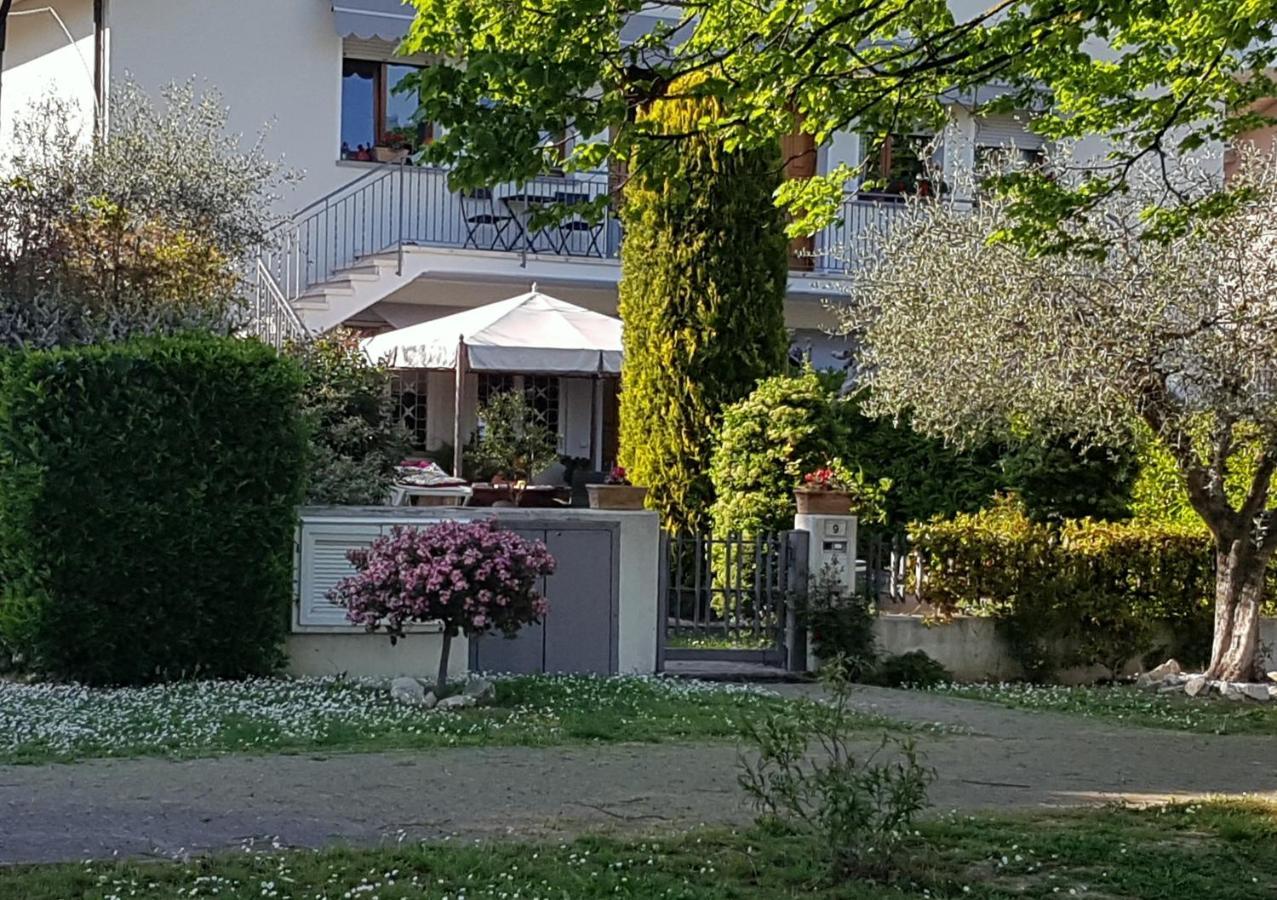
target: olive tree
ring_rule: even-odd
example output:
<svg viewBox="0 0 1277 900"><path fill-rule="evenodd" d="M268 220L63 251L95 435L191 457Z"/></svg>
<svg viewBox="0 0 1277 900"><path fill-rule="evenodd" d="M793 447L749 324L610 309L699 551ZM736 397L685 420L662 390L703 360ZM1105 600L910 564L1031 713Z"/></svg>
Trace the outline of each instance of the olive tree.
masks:
<svg viewBox="0 0 1277 900"><path fill-rule="evenodd" d="M1120 441L1143 422L1173 458L1192 506L1214 539L1217 561L1214 641L1208 676L1241 681L1257 675L1258 623L1267 565L1277 547L1271 492L1277 453L1277 159L1250 151L1228 188L1246 201L1237 208L1163 240L1149 239L1150 222L1141 209L1198 203L1221 190L1208 162L1181 162L1168 177L1161 165L1134 171L1128 194L1111 196L1068 225L1087 252L1037 254L1005 239L1010 220L1006 203L987 198L973 209L951 203L915 203L879 241L878 254L857 273L843 324L862 341L862 362L877 413L910 412L915 428L961 442L1010 429L1052 435L1079 433ZM1228 490L1240 470L1250 473L1244 491Z"/></svg>

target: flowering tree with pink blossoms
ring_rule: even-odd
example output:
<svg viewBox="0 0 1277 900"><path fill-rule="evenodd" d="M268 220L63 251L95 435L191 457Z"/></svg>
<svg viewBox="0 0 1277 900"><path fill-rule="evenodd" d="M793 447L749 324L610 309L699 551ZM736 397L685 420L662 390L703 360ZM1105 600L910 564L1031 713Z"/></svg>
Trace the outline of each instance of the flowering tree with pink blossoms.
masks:
<svg viewBox="0 0 1277 900"><path fill-rule="evenodd" d="M346 608L348 620L372 632L384 628L393 643L405 635L405 625L438 622L443 625L443 641L435 690L440 697L445 690L451 641L455 635L477 636L498 631L511 638L525 625L540 621L548 611L547 601L535 588L537 579L553 572L556 564L543 542L526 539L490 521L445 522L422 529L398 526L365 549L353 550L347 555L357 572L333 587L328 598Z"/></svg>

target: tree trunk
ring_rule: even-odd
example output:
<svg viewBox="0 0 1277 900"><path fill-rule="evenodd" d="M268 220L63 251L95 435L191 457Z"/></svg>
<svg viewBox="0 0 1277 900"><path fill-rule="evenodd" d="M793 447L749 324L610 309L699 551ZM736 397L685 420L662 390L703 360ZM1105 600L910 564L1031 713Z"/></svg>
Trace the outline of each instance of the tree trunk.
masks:
<svg viewBox="0 0 1277 900"><path fill-rule="evenodd" d="M1243 538L1235 542L1230 548L1217 550L1215 618L1211 662L1206 674L1210 678L1228 681L1264 680L1257 657L1260 611L1263 600L1267 555L1255 552Z"/></svg>
<svg viewBox="0 0 1277 900"><path fill-rule="evenodd" d="M445 696L447 681L450 650L452 635L450 628L446 627L443 631L439 665L436 683L434 691L436 698L441 699Z"/></svg>

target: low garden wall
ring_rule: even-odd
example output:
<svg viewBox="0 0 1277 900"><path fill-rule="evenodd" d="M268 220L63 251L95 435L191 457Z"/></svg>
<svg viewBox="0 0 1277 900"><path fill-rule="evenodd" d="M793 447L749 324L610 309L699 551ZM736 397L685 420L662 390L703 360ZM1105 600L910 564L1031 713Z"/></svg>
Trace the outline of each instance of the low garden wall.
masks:
<svg viewBox="0 0 1277 900"><path fill-rule="evenodd" d="M296 587L291 630L287 643L290 673L298 675L345 674L370 677L419 676L436 672L442 640L436 626L417 626L393 647L385 634L371 634L346 622L344 610L327 600L327 590L353 571L346 559L347 550L367 545L395 525L423 527L444 520L494 518L513 531L545 541L558 566L545 581L544 592L551 605L545 623L525 628L513 642L490 636L456 649L450 656L450 673L458 677L473 669L509 672L565 672L649 674L656 670L658 617L659 525L656 513L626 511L401 507L314 507L301 509L296 554Z"/></svg>
<svg viewBox="0 0 1277 900"><path fill-rule="evenodd" d="M881 613L875 623L875 634L880 648L885 656L921 650L947 668L954 680L964 682L1013 680L1022 678L1024 673L996 631L995 620L985 617L958 616L940 623L918 616ZM1065 684L1085 684L1109 677L1109 672L1100 666L1059 670L1051 680ZM1277 618L1265 618L1261 625L1261 642L1267 655L1266 669L1277 668ZM1135 674L1143 669L1141 661L1136 659L1127 664L1126 674Z"/></svg>

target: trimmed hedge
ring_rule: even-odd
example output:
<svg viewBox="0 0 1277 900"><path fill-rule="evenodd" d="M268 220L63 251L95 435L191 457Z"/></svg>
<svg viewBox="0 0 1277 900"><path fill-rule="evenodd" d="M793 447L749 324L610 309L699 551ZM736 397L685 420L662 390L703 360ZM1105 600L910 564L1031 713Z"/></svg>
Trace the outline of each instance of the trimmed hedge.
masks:
<svg viewBox="0 0 1277 900"><path fill-rule="evenodd" d="M0 615L0 634L30 671L91 684L137 684L186 676L237 677L270 672L280 664L289 606L295 509L303 493L306 433L299 411L300 370L261 343L202 335L189 335L102 346L9 354L0 365Z"/></svg>
<svg viewBox="0 0 1277 900"><path fill-rule="evenodd" d="M1214 581L1213 552L1209 538L1197 529L1166 524L1067 520L1057 525L1031 522L1018 498L1003 497L991 509L910 527L911 551L922 559L925 575L920 598L946 611L992 615L1027 676L1046 679L1057 667L1100 664L1116 674L1126 662L1157 650L1194 658L1210 646ZM1158 627L1169 626L1175 639L1171 648L1158 648Z"/></svg>

